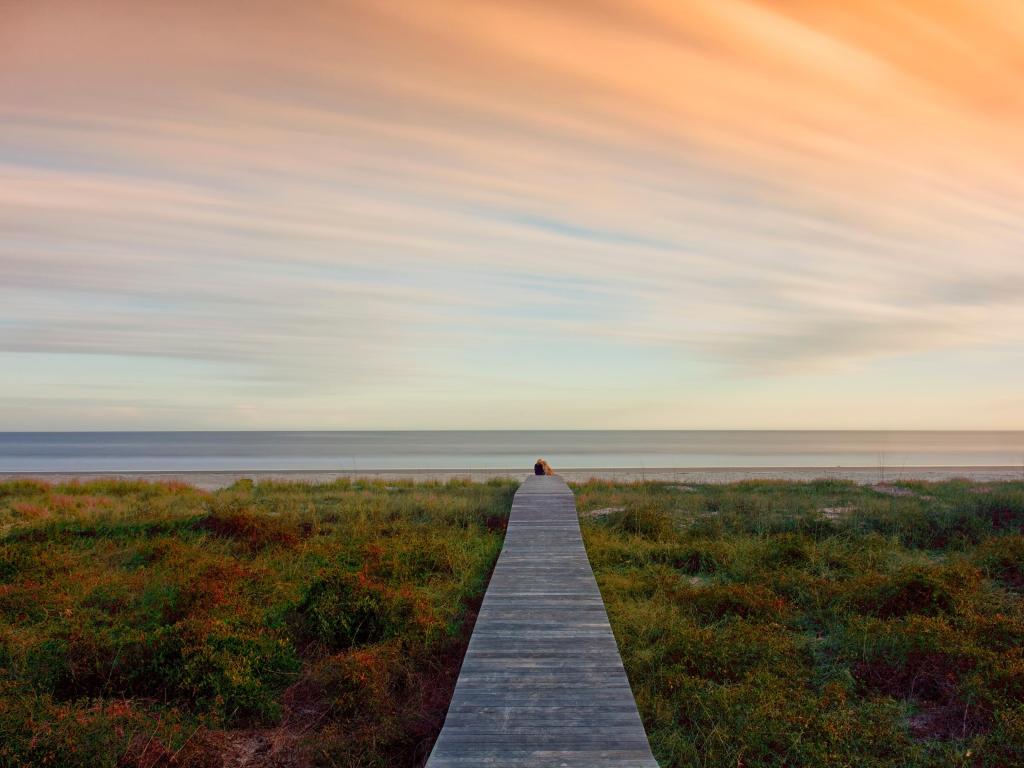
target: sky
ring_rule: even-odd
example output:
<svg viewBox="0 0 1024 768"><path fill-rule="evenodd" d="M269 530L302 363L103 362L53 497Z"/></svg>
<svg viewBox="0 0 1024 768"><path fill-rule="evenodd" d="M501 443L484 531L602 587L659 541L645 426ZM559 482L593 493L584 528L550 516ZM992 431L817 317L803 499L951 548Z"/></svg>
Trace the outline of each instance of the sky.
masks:
<svg viewBox="0 0 1024 768"><path fill-rule="evenodd" d="M632 0L403 0L271 2L267 0L0 0L0 430L158 429L705 428L1024 429L1024 4L1017 0Z"/></svg>

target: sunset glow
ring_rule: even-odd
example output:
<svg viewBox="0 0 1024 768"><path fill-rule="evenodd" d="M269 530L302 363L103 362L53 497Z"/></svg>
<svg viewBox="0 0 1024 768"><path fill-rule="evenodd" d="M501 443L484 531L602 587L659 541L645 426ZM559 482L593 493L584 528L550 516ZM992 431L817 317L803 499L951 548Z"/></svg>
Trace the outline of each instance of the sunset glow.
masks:
<svg viewBox="0 0 1024 768"><path fill-rule="evenodd" d="M1019 0L611 2L201 2L0 0L0 429L593 427L754 428L1024 428L1024 6Z"/></svg>

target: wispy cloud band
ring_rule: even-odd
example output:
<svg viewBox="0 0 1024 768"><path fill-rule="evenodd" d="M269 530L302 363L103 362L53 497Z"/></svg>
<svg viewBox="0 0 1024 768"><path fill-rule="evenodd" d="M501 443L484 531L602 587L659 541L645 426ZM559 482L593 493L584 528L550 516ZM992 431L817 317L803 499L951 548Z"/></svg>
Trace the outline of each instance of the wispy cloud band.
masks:
<svg viewBox="0 0 1024 768"><path fill-rule="evenodd" d="M515 391L562 384L560 425L607 425L626 397L650 402L636 425L688 425L688 411L671 408L675 392L716 402L723 383L739 381L751 392L781 378L795 390L821 377L846 377L905 360L895 387L927 382L933 355L1010 354L1014 372L1024 349L1024 258L1024 97L1017 86L1024 69L1024 13L1016 2L784 4L751 1L592 3L306 3L285 13L277 3L141 3L32 1L0 5L0 353L169 360L213 366L183 389L144 380L148 399L129 423L146 423L146 414L250 401L266 425L325 424L296 403L317 404L332 426L514 424L519 416ZM27 391L0 392L0 416L15 425ZM1024 416L994 407L981 421L1024 427ZM594 375L625 364L637 374L634 380ZM570 368L558 363L570 347L587 352ZM877 418L898 424L899 408ZM219 423L206 410L196 423Z"/></svg>

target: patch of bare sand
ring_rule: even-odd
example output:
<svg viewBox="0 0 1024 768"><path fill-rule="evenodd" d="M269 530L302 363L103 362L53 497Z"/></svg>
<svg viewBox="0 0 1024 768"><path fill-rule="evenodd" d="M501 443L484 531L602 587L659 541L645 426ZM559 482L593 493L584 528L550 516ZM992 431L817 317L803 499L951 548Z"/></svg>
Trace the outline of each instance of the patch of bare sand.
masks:
<svg viewBox="0 0 1024 768"><path fill-rule="evenodd" d="M855 512L857 508L854 506L837 506L833 507L823 507L817 510L829 520L836 521L844 518Z"/></svg>
<svg viewBox="0 0 1024 768"><path fill-rule="evenodd" d="M580 514L581 516L595 518L608 516L608 515L624 511L625 507L608 507L586 511Z"/></svg>

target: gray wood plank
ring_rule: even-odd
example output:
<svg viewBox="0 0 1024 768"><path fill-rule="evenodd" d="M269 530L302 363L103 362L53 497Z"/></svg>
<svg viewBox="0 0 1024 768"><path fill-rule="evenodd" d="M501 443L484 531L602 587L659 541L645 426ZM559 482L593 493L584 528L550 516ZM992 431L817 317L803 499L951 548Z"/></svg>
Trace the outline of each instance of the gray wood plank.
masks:
<svg viewBox="0 0 1024 768"><path fill-rule="evenodd" d="M471 766L507 768L656 768L628 681L582 541L573 495L561 478L530 476L516 492L504 544L482 604L443 728L426 765L430 768L461 768Z"/></svg>

